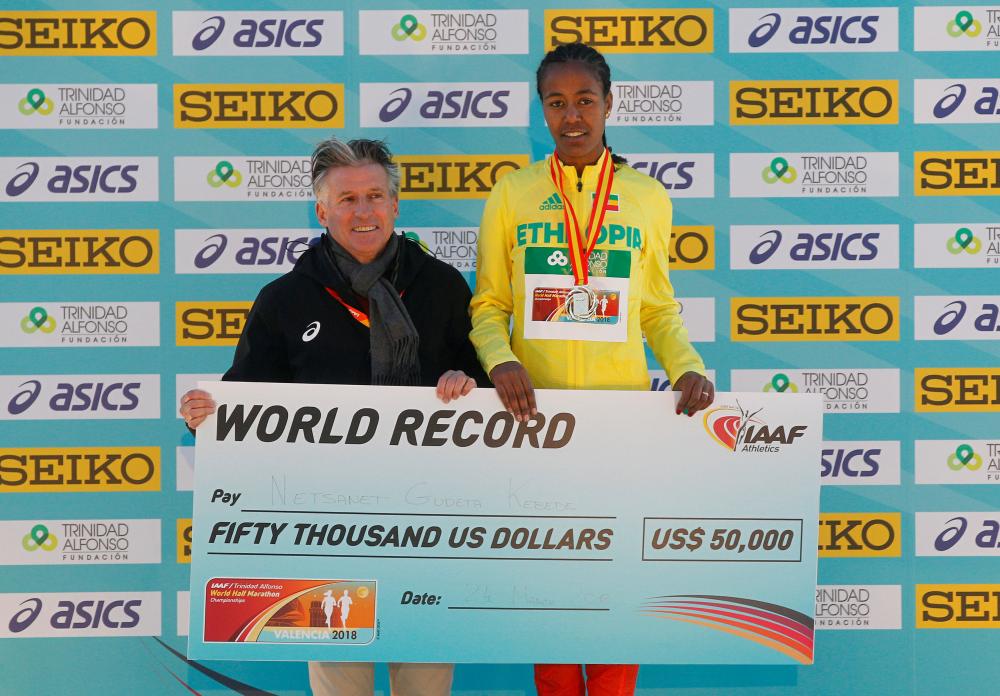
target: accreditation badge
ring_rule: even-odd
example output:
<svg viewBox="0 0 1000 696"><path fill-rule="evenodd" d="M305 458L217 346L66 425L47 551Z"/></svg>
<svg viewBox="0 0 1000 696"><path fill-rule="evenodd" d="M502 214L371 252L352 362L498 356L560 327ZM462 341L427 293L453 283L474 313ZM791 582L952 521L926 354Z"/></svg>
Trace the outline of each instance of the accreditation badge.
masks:
<svg viewBox="0 0 1000 696"><path fill-rule="evenodd" d="M628 300L631 252L622 250L594 250L589 257L588 283L584 286L577 284L565 247L527 247L525 251L525 284L524 337L528 339L544 339L622 342L627 341L628 321Z"/></svg>

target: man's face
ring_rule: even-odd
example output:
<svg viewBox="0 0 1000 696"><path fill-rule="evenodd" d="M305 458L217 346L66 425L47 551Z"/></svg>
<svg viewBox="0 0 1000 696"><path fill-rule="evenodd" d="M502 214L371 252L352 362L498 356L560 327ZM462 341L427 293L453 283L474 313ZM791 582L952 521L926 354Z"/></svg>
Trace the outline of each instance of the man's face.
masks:
<svg viewBox="0 0 1000 696"><path fill-rule="evenodd" d="M390 195L388 172L379 164L367 164L358 166L345 166L328 170L323 179L323 185L316 203L317 216L321 225L329 230L334 239L360 263L369 263L381 253L394 231L394 224L398 214L398 200Z"/></svg>

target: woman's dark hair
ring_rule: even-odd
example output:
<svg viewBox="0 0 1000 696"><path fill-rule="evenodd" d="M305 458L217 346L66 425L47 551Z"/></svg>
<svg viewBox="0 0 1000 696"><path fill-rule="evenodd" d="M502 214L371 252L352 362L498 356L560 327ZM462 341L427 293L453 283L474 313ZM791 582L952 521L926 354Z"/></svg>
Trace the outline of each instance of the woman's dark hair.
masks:
<svg viewBox="0 0 1000 696"><path fill-rule="evenodd" d="M541 84L547 70L554 64L577 62L588 68L601 85L605 97L610 96L611 86L611 71L603 55L595 49L583 43L561 44L547 53L538 66L536 73L536 90L540 98L542 97ZM626 159L612 153L612 160L616 167L627 163ZM603 144L607 147L606 134L601 136Z"/></svg>

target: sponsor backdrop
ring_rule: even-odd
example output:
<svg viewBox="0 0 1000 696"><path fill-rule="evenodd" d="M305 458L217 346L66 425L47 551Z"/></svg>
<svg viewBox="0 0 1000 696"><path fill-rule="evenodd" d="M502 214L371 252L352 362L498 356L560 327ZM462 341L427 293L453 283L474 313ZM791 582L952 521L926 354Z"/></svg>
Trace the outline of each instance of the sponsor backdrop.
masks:
<svg viewBox="0 0 1000 696"><path fill-rule="evenodd" d="M608 141L631 165L659 180L674 199L673 279L693 336L721 390L821 393L825 403L825 439L822 478L815 666L644 667L640 693L991 693L1000 675L995 653L1000 639L1000 425L1000 153L995 149L1000 118L1000 5L746 2L498 2L273 2L150 2L139 12L122 3L10 1L0 11L0 561L0 635L7 666L0 693L305 693L305 665L185 661L194 444L176 415L177 393L226 369L251 302L262 284L288 269L316 235L307 158L315 142L329 134L387 138L403 169L400 226L474 281L476 232L484 200L498 178L549 153L550 142L534 92L534 69L547 47L582 39L606 51L616 78ZM458 693L531 693L528 667L462 665L455 672ZM652 389L667 389L665 374L650 358ZM695 466L663 443L672 467Z"/></svg>

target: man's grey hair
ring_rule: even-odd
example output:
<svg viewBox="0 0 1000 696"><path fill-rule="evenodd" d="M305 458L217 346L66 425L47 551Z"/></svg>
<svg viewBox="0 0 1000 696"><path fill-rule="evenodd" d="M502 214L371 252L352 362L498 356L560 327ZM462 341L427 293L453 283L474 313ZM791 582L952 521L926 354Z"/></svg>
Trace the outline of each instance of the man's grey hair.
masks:
<svg viewBox="0 0 1000 696"><path fill-rule="evenodd" d="M347 166L360 166L370 164L382 165L388 175L390 196L398 199L400 180L399 166L393 161L391 152L383 141L367 139L356 139L345 142L331 136L317 145L311 157L312 186L315 195L319 197L325 175L331 169Z"/></svg>

